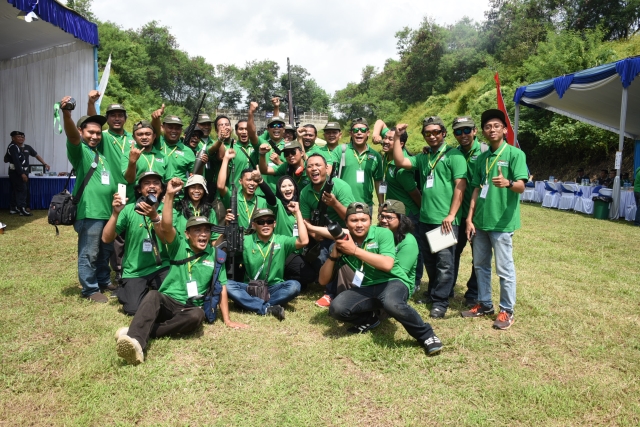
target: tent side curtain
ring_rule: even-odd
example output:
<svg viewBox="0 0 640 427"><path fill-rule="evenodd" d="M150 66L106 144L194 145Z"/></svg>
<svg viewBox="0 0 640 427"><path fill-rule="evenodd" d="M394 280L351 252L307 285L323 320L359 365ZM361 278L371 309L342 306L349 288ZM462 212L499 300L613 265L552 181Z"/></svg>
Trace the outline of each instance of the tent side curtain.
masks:
<svg viewBox="0 0 640 427"><path fill-rule="evenodd" d="M80 15L53 0L35 0L7 0L11 5L24 12L35 12L38 17L60 28L66 32L81 40L94 46L99 46L98 30L97 25L87 20Z"/></svg>

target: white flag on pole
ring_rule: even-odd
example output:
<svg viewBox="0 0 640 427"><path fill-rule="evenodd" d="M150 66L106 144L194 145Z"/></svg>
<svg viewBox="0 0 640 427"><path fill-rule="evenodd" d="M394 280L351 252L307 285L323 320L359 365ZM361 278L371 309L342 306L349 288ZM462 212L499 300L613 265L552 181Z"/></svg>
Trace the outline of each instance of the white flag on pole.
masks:
<svg viewBox="0 0 640 427"><path fill-rule="evenodd" d="M99 84L98 91L100 92L100 96L97 102L98 108L98 112L99 110L99 105L100 105L108 84L111 66L111 54L110 54L104 70Z"/></svg>

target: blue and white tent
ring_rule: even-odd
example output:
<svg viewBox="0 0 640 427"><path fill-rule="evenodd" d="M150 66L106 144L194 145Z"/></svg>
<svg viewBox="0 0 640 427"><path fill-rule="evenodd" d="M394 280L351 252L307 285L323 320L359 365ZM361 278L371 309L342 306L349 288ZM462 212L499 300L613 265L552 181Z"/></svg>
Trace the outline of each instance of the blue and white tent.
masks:
<svg viewBox="0 0 640 427"><path fill-rule="evenodd" d="M640 97L640 82L633 84L635 78L640 72L640 57L630 57L619 61L517 88L514 97L516 107L514 125L514 132L517 139L520 105L542 108L619 134L619 151L623 150L624 136L636 139L634 170L640 166ZM620 170L618 170L614 186L614 207L619 204L620 181ZM611 209L611 218L617 218L618 209ZM627 117L633 118L627 123Z"/></svg>

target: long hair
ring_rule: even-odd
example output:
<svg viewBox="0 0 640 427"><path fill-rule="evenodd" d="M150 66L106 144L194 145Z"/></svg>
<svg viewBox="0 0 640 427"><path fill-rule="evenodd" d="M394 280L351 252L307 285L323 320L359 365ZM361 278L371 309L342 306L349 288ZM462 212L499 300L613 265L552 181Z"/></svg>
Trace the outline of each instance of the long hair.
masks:
<svg viewBox="0 0 640 427"><path fill-rule="evenodd" d="M397 229L394 233L394 242L396 246L405 239L406 235L412 232L414 228L413 223L406 215L400 214L396 214L398 218L399 224Z"/></svg>
<svg viewBox="0 0 640 427"><path fill-rule="evenodd" d="M195 215L195 213L191 205L187 189L185 192L185 197L181 200L177 200L174 204L174 208L180 213L187 219L188 219ZM207 200L206 202L207 196L206 191L202 198L199 206L200 208L200 216L206 216L208 219L213 208L211 204Z"/></svg>
<svg viewBox="0 0 640 427"><path fill-rule="evenodd" d="M299 202L299 194L300 194L298 186L294 178L287 175L283 175L278 181L276 185L276 196L282 203L286 207L289 201ZM294 188L294 192L293 196L291 200L286 200L281 190L282 182L286 179L290 180L293 184Z"/></svg>

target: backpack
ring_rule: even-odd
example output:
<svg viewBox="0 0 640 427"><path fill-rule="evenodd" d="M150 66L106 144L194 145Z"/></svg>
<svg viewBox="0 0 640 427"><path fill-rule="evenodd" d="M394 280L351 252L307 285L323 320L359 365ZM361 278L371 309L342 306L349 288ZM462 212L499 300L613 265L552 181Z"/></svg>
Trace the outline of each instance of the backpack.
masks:
<svg viewBox="0 0 640 427"><path fill-rule="evenodd" d="M216 320L217 314L216 309L219 303L222 290L222 286L219 280L219 277L221 269L225 264L227 254L222 249L214 248L216 251L216 259L215 268L209 291L205 294L202 307L205 314L205 317L208 323L212 323Z"/></svg>

